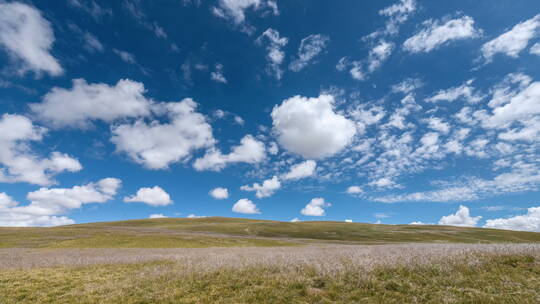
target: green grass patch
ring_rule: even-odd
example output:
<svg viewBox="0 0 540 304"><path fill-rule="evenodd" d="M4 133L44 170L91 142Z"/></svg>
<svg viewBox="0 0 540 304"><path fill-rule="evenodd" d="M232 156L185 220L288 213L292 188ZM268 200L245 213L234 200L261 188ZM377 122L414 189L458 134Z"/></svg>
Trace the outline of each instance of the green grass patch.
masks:
<svg viewBox="0 0 540 304"><path fill-rule="evenodd" d="M0 248L22 247L27 248L118 248L123 247L166 248L232 246L278 246L297 245L308 242L314 242L362 244L409 243L413 242L426 243L531 243L540 242L540 233L477 228L441 226L382 225L335 222L302 222L296 223L215 217L198 219L151 219L74 225L48 228L0 228Z"/></svg>

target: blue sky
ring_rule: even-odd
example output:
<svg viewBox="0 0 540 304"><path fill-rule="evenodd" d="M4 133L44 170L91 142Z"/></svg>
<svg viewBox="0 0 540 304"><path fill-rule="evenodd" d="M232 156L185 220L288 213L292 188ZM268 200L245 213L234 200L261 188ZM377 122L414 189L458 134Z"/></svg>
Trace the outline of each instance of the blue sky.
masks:
<svg viewBox="0 0 540 304"><path fill-rule="evenodd" d="M201 0L123 1L69 0L61 1L0 1L0 226L38 226L157 217L228 216L280 220L326 220L397 224L441 224L540 231L540 4L536 1L345 1Z"/></svg>

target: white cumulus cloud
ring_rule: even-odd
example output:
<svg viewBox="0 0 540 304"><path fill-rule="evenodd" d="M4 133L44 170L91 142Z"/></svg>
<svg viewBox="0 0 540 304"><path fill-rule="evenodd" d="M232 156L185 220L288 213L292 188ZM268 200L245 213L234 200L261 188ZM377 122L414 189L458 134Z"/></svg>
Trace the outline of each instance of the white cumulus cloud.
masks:
<svg viewBox="0 0 540 304"><path fill-rule="evenodd" d="M334 101L334 97L330 95L321 95L313 99L300 96L295 96L283 101L281 105L274 107L271 114L274 130L277 136L279 144L289 151L300 155L306 158L319 159L331 156L343 150L352 140L357 131L354 122L340 114L335 112L333 108Z"/></svg>
<svg viewBox="0 0 540 304"><path fill-rule="evenodd" d="M227 188L218 187L213 189L208 193L215 199L221 200L223 199L227 199L229 196L229 192Z"/></svg>
<svg viewBox="0 0 540 304"><path fill-rule="evenodd" d="M244 198L239 200L233 205L232 210L233 212L245 214L260 214L260 212L256 205L250 200Z"/></svg>
<svg viewBox="0 0 540 304"><path fill-rule="evenodd" d="M473 217L470 214L469 208L465 207L467 206L460 205L458 210L456 213L444 216L439 220L439 225L460 226L468 227L472 227L476 226L477 222L482 218L481 216Z"/></svg>
<svg viewBox="0 0 540 304"><path fill-rule="evenodd" d="M106 178L96 182L70 188L41 188L26 195L31 204L21 206L5 193L0 193L0 226L52 226L69 224L73 224L74 221L63 215L70 210L81 208L82 205L93 203L103 203L110 200L116 195L117 191L121 184L121 180L114 178Z"/></svg>
<svg viewBox="0 0 540 304"><path fill-rule="evenodd" d="M447 123L443 121L443 119L436 117L431 117L423 120L427 123L429 128L443 134L448 134L451 128L450 124Z"/></svg>
<svg viewBox="0 0 540 304"><path fill-rule="evenodd" d="M0 117L0 182L26 182L41 185L49 185L54 183L53 177L58 174L66 171L73 172L80 171L82 167L78 160L66 154L55 151L47 158L43 158L39 156L31 150L31 143L41 141L46 133L46 129L34 125L30 119L19 115L5 114Z"/></svg>
<svg viewBox="0 0 540 304"><path fill-rule="evenodd" d="M346 191L349 194L359 194L363 193L363 189L362 191L361 187L357 186L349 186Z"/></svg>
<svg viewBox="0 0 540 304"><path fill-rule="evenodd" d="M486 221L485 228L490 228L503 229L514 230L529 231L540 232L540 207L532 207L528 209L526 214L506 218L490 219Z"/></svg>
<svg viewBox="0 0 540 304"><path fill-rule="evenodd" d="M55 39L53 30L49 21L44 18L39 10L34 7L24 3L18 2L2 2L0 4L0 43L7 52L10 57L17 65L17 69L20 74L30 70L37 73L46 72L54 76L62 74L63 70L56 58L54 58L50 52Z"/></svg>
<svg viewBox="0 0 540 304"><path fill-rule="evenodd" d="M193 165L197 171L210 170L215 171L219 171L226 167L229 163L245 163L254 164L263 161L266 157L265 147L263 143L257 140L252 135L247 135L241 139L240 145L233 147L229 154L224 154L219 150L214 147L208 150L205 155L201 158L196 159Z"/></svg>
<svg viewBox="0 0 540 304"><path fill-rule="evenodd" d="M493 56L500 53L512 57L516 58L522 50L526 48L530 40L534 38L538 35L538 29L540 26L540 15L536 15L535 17L515 25L513 28L494 39L484 44L481 49L482 55L486 62L492 61Z"/></svg>
<svg viewBox="0 0 540 304"><path fill-rule="evenodd" d="M497 106L492 110L493 114L486 120L482 121L486 127L497 128L505 127L514 122L534 117L536 115L540 114L540 82L533 82L528 85L521 87L512 93L507 94L505 99L506 103Z"/></svg>
<svg viewBox="0 0 540 304"><path fill-rule="evenodd" d="M256 197L261 198L269 197L273 195L275 192L281 188L281 183L278 177L274 176L270 179L264 180L262 184L256 183L255 183L251 186L247 185L241 186L240 190L247 191L252 191L256 192Z"/></svg>
<svg viewBox="0 0 540 304"><path fill-rule="evenodd" d="M325 209L323 208L327 208L331 206L331 204L327 202L326 202L324 198L313 198L301 211L302 216L303 215L310 216L324 216L325 214Z"/></svg>
<svg viewBox="0 0 540 304"><path fill-rule="evenodd" d="M151 219L167 218L169 217L167 216L166 216L163 214L152 214L148 217Z"/></svg>
<svg viewBox="0 0 540 304"><path fill-rule="evenodd" d="M128 203L135 202L139 202L147 204L155 207L160 206L164 206L172 204L173 202L171 199L169 194L159 186L155 186L151 188L147 187L140 188L135 195L130 196L123 199L124 202Z"/></svg>
<svg viewBox="0 0 540 304"><path fill-rule="evenodd" d="M303 178L312 176L315 172L316 168L317 165L315 161L311 160L307 160L303 162L297 164L293 166L292 166L289 172L283 175L283 179L288 180L294 180L301 179Z"/></svg>
<svg viewBox="0 0 540 304"><path fill-rule="evenodd" d="M142 83L126 79L122 79L112 86L102 83L89 84L83 79L73 79L73 88L69 89L55 87L43 97L42 103L35 103L30 105L33 112L37 115L39 119L55 127L64 127L68 126L73 127L84 128L90 126L92 120L101 120L109 123L121 118L147 116L150 112L151 101L144 97L145 89Z"/></svg>
<svg viewBox="0 0 540 304"><path fill-rule="evenodd" d="M133 160L151 169L165 169L172 163L188 160L192 152L198 149L212 147L215 141L212 134L212 128L207 122L205 116L196 111L197 104L193 100L188 98L180 102L173 102L161 104L159 110L167 115L169 122L165 123L155 120L149 123L142 120L137 121L131 124L124 124L113 126L111 140L116 146L117 151L124 152Z"/></svg>

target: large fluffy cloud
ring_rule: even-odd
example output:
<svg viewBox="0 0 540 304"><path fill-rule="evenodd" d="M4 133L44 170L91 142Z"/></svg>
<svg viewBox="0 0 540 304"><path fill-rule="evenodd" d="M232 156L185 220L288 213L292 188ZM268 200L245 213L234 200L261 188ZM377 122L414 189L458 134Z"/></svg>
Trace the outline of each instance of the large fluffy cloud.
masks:
<svg viewBox="0 0 540 304"><path fill-rule="evenodd" d="M161 104L157 111L168 116L170 122L165 123L155 120L149 123L142 120L139 120L132 124L124 124L113 126L112 131L113 135L111 139L116 146L117 151L126 153L133 160L151 169L165 169L172 163L188 159L191 155L192 151L203 148L211 147L215 141L212 134L212 128L207 122L204 116L196 111L197 104L192 99L185 99L180 102L174 102Z"/></svg>
<svg viewBox="0 0 540 304"><path fill-rule="evenodd" d="M248 163L252 164L257 163L265 159L266 156L265 147L263 143L257 140L252 135L247 135L241 139L240 145L233 147L229 154L222 154L222 152L215 148L210 149L202 158L197 158L193 165L196 170L201 171L206 170L219 171L226 167L230 163Z"/></svg>
<svg viewBox="0 0 540 304"><path fill-rule="evenodd" d="M23 211L28 213L50 215L61 213L67 210L79 208L84 204L91 203L103 203L111 199L116 194L118 189L121 185L121 180L114 178L105 178L95 183L91 183L81 186L75 186L71 188L40 188L39 190L28 193L27 199L31 201L30 205L18 208L19 211Z"/></svg>
<svg viewBox="0 0 540 304"><path fill-rule="evenodd" d="M55 39L53 31L50 24L35 7L19 2L6 2L2 1L0 4L0 45L7 51L9 55L18 65L17 69L21 74L29 70L39 73L43 71L48 73L54 76L62 74L63 70L57 60L51 55L50 50Z"/></svg>
<svg viewBox="0 0 540 304"><path fill-rule="evenodd" d="M250 200L244 198L239 200L233 205L232 210L233 212L245 214L260 214L260 212L256 205Z"/></svg>
<svg viewBox="0 0 540 304"><path fill-rule="evenodd" d="M127 203L135 202L139 202L147 204L155 207L160 206L164 206L172 204L173 202L171 199L169 194L159 186L155 186L151 188L147 187L140 188L135 195L129 196L124 198L123 201Z"/></svg>
<svg viewBox="0 0 540 304"><path fill-rule="evenodd" d="M531 231L540 232L540 207L533 207L529 208L526 214L507 218L502 218L487 220L485 226L483 227L490 228L505 229L514 230Z"/></svg>
<svg viewBox="0 0 540 304"><path fill-rule="evenodd" d="M92 120L102 120L109 123L120 118L144 116L150 114L150 109L151 101L144 97L145 89L142 83L127 79L123 79L113 86L101 83L89 84L83 79L74 79L72 89L54 88L43 97L43 102L30 105L31 109L39 118L55 127L85 127L89 126Z"/></svg>
<svg viewBox="0 0 540 304"><path fill-rule="evenodd" d="M439 221L439 225L461 226L468 227L472 227L476 226L477 222L482 218L481 216L471 217L469 209L465 206L460 205L458 211L454 214L447 215L442 217Z"/></svg>
<svg viewBox="0 0 540 304"><path fill-rule="evenodd" d="M61 216L39 215L16 211L19 203L15 201L9 196L6 193L0 192L0 226L22 227L39 226L53 226L73 224L75 223L73 220L65 216Z"/></svg>
<svg viewBox="0 0 540 304"><path fill-rule="evenodd" d="M43 128L36 126L25 116L5 114L0 117L0 182L26 182L41 185L48 185L54 183L53 177L57 174L65 171L74 172L82 169L81 164L75 159L68 155L55 151L47 158L40 157L31 150L31 143L41 141L47 130Z"/></svg>
<svg viewBox="0 0 540 304"><path fill-rule="evenodd" d="M540 15L536 15L535 17L515 25L513 28L494 39L484 44L481 49L483 58L489 63L496 54L504 54L511 57L517 57L522 50L526 48L530 40L537 36L538 29L540 26Z"/></svg>
<svg viewBox="0 0 540 304"><path fill-rule="evenodd" d="M301 210L301 214L308 216L324 216L325 214L325 209L323 209L331 206L331 204L327 202L326 202L324 198L314 198Z"/></svg>
<svg viewBox="0 0 540 304"><path fill-rule="evenodd" d="M356 132L355 123L340 114L335 112L333 108L334 98L330 95L321 95L313 99L300 96L295 96L283 101L281 105L274 107L271 114L274 130L277 136L279 144L289 151L300 155L306 158L319 159L331 156L339 152L351 142Z"/></svg>
<svg viewBox="0 0 540 304"><path fill-rule="evenodd" d="M482 31L474 27L474 19L468 16L464 16L460 18L442 21L430 19L424 22L423 27L419 32L405 41L403 45L405 50L412 53L429 52L439 47L452 41L477 37L481 35Z"/></svg>
<svg viewBox="0 0 540 304"><path fill-rule="evenodd" d="M74 221L62 215L70 210L80 208L83 204L96 203L103 203L113 198L121 184L120 179L110 178L106 178L96 182L70 188L40 188L39 190L28 193L27 198L31 203L22 207L16 202L4 193L0 193L0 226L50 226L68 224L74 223Z"/></svg>

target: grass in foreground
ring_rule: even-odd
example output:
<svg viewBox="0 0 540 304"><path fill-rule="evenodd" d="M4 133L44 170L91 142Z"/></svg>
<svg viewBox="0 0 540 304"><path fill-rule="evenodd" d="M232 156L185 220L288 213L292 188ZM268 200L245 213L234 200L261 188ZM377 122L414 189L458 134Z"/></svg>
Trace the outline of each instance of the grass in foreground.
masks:
<svg viewBox="0 0 540 304"><path fill-rule="evenodd" d="M382 244L389 243L408 243L412 242L429 243L523 243L540 242L540 233L477 228L441 226L383 225L335 222L302 222L296 223L228 218L182 219L168 218L85 224L46 228L0 228L0 248L168 248L262 246L266 247L300 245L308 243Z"/></svg>
<svg viewBox="0 0 540 304"><path fill-rule="evenodd" d="M258 249L252 248L210 249L216 252L206 251L207 259L198 254L182 259L125 264L94 265L73 267L68 265L56 267L17 269L3 269L0 278L0 294L4 296L1 303L416 303L540 303L540 255L539 246L512 245L503 246L493 245L480 246L470 245L387 245L383 246L347 246L281 249ZM217 250L232 251L223 253Z"/></svg>

